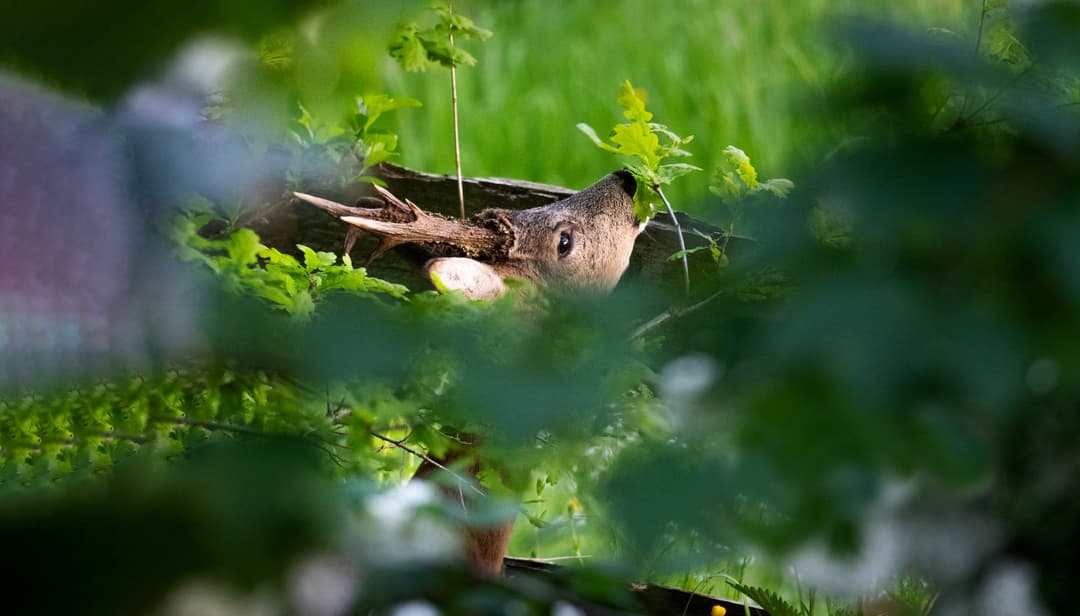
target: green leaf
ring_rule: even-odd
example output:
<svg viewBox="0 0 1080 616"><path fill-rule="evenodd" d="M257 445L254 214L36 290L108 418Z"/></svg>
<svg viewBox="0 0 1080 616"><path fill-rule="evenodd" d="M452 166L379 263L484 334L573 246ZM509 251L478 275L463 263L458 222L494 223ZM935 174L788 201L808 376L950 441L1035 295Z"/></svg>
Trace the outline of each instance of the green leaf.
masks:
<svg viewBox="0 0 1080 616"><path fill-rule="evenodd" d="M619 153L624 155L638 157L650 169L656 169L660 161L657 151L659 147L659 141L657 136L648 130L647 126L640 123L622 124L615 126L611 141L618 146Z"/></svg>
<svg viewBox="0 0 1080 616"><path fill-rule="evenodd" d="M315 305L311 293L306 290L303 290L293 296L287 306L287 310L293 316L302 319L309 317L315 311Z"/></svg>
<svg viewBox="0 0 1080 616"><path fill-rule="evenodd" d="M758 184L753 190L753 192L767 192L779 198L786 198L793 189L795 184L790 180L783 178L774 178Z"/></svg>
<svg viewBox="0 0 1080 616"><path fill-rule="evenodd" d="M385 161L397 155L395 151L397 143L397 136L393 134L380 134L378 135L369 135L362 152L363 156L363 164L365 168L373 166Z"/></svg>
<svg viewBox="0 0 1080 616"><path fill-rule="evenodd" d="M337 255L333 253L325 251L318 251L317 254L319 261L319 265L320 269L326 269L334 265L337 260Z"/></svg>
<svg viewBox="0 0 1080 616"><path fill-rule="evenodd" d="M767 268L746 277L745 282L736 295L740 301L748 302L774 300L785 296L790 291L790 276L784 273Z"/></svg>
<svg viewBox="0 0 1080 616"><path fill-rule="evenodd" d="M758 180L757 173L748 156L741 149L730 145L724 149L722 159L714 171L710 181L709 190L720 197L728 206L733 206L750 193L767 193L779 198L786 198L794 187L794 183L787 179L777 178L762 182Z"/></svg>
<svg viewBox="0 0 1080 616"><path fill-rule="evenodd" d="M691 142L693 137L682 138L662 124L648 122L654 117L645 108L644 96L634 88L628 79L620 88L617 100L629 122L615 124L609 143L601 139L589 124L579 123L576 127L603 150L631 158L624 165L635 177L640 187L634 198L636 217L644 223L656 213L656 204L662 202L654 188L668 184L678 177L700 169L696 166L685 164L660 165L665 158L691 155L678 146ZM665 145L660 145L661 134L669 142Z"/></svg>
<svg viewBox="0 0 1080 616"><path fill-rule="evenodd" d="M289 294L280 288L268 285L263 280L254 279L247 282L246 289L254 295L269 301L281 308L289 309L293 302Z"/></svg>
<svg viewBox="0 0 1080 616"><path fill-rule="evenodd" d="M447 4L434 5L432 9L439 18L439 23L432 27L421 30L415 23L409 23L399 26L392 37L389 47L390 54L408 71L424 71L431 62L449 68L476 64L476 58L456 44L451 44L451 35L458 40L470 39L485 40L493 34L489 31L478 26L468 17L452 12Z"/></svg>
<svg viewBox="0 0 1080 616"><path fill-rule="evenodd" d="M365 294L386 295L397 298L404 298L409 291L405 286L388 282L381 279L368 276L364 268L351 269L351 259L347 267L339 266L331 269L322 277L321 290L338 289L361 292Z"/></svg>
<svg viewBox="0 0 1080 616"><path fill-rule="evenodd" d="M312 116L306 107L301 103L297 103L301 113L299 118L294 122L306 130L306 138L302 138L297 134L297 138L303 142L312 142L315 136L314 129L314 121Z"/></svg>
<svg viewBox="0 0 1080 616"><path fill-rule="evenodd" d="M299 270L301 269L299 262L291 255L283 253L276 249L263 246L263 247L258 253L258 257L265 260L269 264L280 265L285 268Z"/></svg>
<svg viewBox="0 0 1080 616"><path fill-rule="evenodd" d="M295 245L302 252L304 263L304 270L309 273L313 272L319 269L325 269L335 264L337 260L337 256L333 253L322 251L317 252L310 248L301 244Z"/></svg>
<svg viewBox="0 0 1080 616"><path fill-rule="evenodd" d="M304 130L300 133L292 131L294 137L300 146L310 146L314 144L331 144L336 143L351 144L352 137L348 135L346 129L338 122L327 122L321 121L313 116L308 109L301 104L297 104L302 115L293 122Z"/></svg>
<svg viewBox="0 0 1080 616"><path fill-rule="evenodd" d="M726 202L734 202L739 200L743 195L745 187L735 174L730 172L718 172L713 176L708 189Z"/></svg>
<svg viewBox="0 0 1080 616"><path fill-rule="evenodd" d="M228 241L228 250L230 258L233 262L242 265L246 265L255 263L257 255L263 247L260 242L257 234L253 231L249 229L241 229L231 235Z"/></svg>
<svg viewBox="0 0 1080 616"><path fill-rule="evenodd" d="M427 450L428 454L437 458L445 456L449 448L450 440L446 438L428 425L423 423L414 426L408 435L407 443L423 445Z"/></svg>
<svg viewBox="0 0 1080 616"><path fill-rule="evenodd" d="M1005 8L999 8L986 11L983 17L983 30L981 42L981 51L988 57L1002 64L1010 67L1015 71L1024 69L1031 64L1031 57L1023 42L1019 39L1017 24L1010 11Z"/></svg>
<svg viewBox="0 0 1080 616"><path fill-rule="evenodd" d="M659 166L657 173L659 184L669 184L675 179L684 175L697 171L701 171L701 168L694 165L683 163L674 163Z"/></svg>
<svg viewBox="0 0 1080 616"><path fill-rule="evenodd" d="M757 185L757 173L744 151L732 145L728 145L722 152L722 165L725 165L726 169L734 172L742 181L746 187L752 189Z"/></svg>
<svg viewBox="0 0 1080 616"><path fill-rule="evenodd" d="M636 218L641 222L645 222L654 216L658 210L658 205L661 201L660 197L652 187L653 185L649 180L639 182L639 187L634 196L634 213ZM652 173L639 174L633 169L634 165L628 164L627 167L636 177L647 177Z"/></svg>
<svg viewBox="0 0 1080 616"><path fill-rule="evenodd" d="M585 123L578 123L576 127L600 148L613 153L618 153L618 149L613 147L602 140L591 126Z"/></svg>
<svg viewBox="0 0 1080 616"><path fill-rule="evenodd" d="M727 254L721 250L716 244L710 246L711 255L714 261L719 267L724 268L729 265L729 258Z"/></svg>
<svg viewBox="0 0 1080 616"><path fill-rule="evenodd" d="M667 261L680 261L684 256L696 253L704 250L708 250L713 247L709 245L703 245L695 247L677 251L667 257Z"/></svg>
<svg viewBox="0 0 1080 616"><path fill-rule="evenodd" d="M624 110L623 116L632 122L637 122L648 123L654 115L645 109L645 101L642 95L634 88L628 79L620 88L619 94L617 98L617 102Z"/></svg>
<svg viewBox="0 0 1080 616"><path fill-rule="evenodd" d="M655 175L652 170L645 166L642 161L635 161L631 160L626 162L626 169L639 178L646 178L650 180L643 183L648 187L650 187L656 182L652 181Z"/></svg>
<svg viewBox="0 0 1080 616"><path fill-rule="evenodd" d="M457 46L451 46L448 38L438 35L430 36L422 33L420 40L429 60L437 63L447 68L461 66L470 66L476 64L476 59L469 53Z"/></svg>
<svg viewBox="0 0 1080 616"><path fill-rule="evenodd" d="M375 176L365 175L360 175L355 178L354 177L355 181L368 183L380 186L380 187L387 188L388 186L385 181Z"/></svg>
<svg viewBox="0 0 1080 616"><path fill-rule="evenodd" d="M759 605L771 616L801 616L796 608L775 593L766 589L744 585L732 580L727 580L727 583L735 589L748 597Z"/></svg>
<svg viewBox="0 0 1080 616"><path fill-rule="evenodd" d="M292 67L294 60L294 39L288 31L282 30L264 36L258 43L258 53L259 61L265 66L273 70L286 70Z"/></svg>
<svg viewBox="0 0 1080 616"><path fill-rule="evenodd" d="M297 244L297 247L303 255L304 267L307 272L314 272L319 266L319 259L314 250L302 244Z"/></svg>
<svg viewBox="0 0 1080 616"><path fill-rule="evenodd" d="M491 31L478 26L469 18L458 13L454 13L450 11L449 6L436 6L432 8L441 18L441 27L451 33L456 37L480 40L485 40L493 36Z"/></svg>
<svg viewBox="0 0 1080 616"><path fill-rule="evenodd" d="M383 113L400 109L421 107L422 103L415 99L407 97L393 97L382 94L372 94L358 98L359 113L366 119L362 127L362 132L366 133Z"/></svg>
<svg viewBox="0 0 1080 616"><path fill-rule="evenodd" d="M440 294L445 295L449 294L451 292L447 286L441 279L434 270L428 272L429 277L433 285Z"/></svg>
<svg viewBox="0 0 1080 616"><path fill-rule="evenodd" d="M852 239L852 227L851 222L833 208L829 208L823 204L811 208L809 221L811 231L818 240L827 246L840 249L850 246Z"/></svg>
<svg viewBox="0 0 1080 616"><path fill-rule="evenodd" d="M425 71L430 62L427 52L419 37L417 25L413 23L406 23L398 26L394 32L388 47L389 55L397 60L404 70L411 72Z"/></svg>

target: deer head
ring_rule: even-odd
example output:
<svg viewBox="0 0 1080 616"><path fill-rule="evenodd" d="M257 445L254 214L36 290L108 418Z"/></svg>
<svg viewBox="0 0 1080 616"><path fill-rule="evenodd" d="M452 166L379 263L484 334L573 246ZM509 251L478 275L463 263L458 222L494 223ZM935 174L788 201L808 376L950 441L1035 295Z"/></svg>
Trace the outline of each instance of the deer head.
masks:
<svg viewBox="0 0 1080 616"><path fill-rule="evenodd" d="M506 291L504 279L515 278L562 290L594 292L605 292L614 287L627 267L635 239L643 227L633 214L633 197L637 184L629 172L622 170L611 174L589 187L565 199L543 206L525 210L487 209L466 222L426 212L408 200L402 201L381 187L374 187L385 203L381 208L353 208L307 194L293 193L299 198L327 211L353 226L379 235L382 239L372 258L397 245L406 243L421 244L441 255L426 262L425 269L429 278L452 290L460 290L471 299L494 299Z"/></svg>

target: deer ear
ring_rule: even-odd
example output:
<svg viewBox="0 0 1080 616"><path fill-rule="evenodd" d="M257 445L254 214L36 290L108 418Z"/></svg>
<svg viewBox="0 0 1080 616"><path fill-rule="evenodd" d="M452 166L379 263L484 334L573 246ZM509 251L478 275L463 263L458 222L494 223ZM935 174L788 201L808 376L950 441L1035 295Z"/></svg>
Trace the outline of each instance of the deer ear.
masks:
<svg viewBox="0 0 1080 616"><path fill-rule="evenodd" d="M491 266L471 259L454 257L433 259L427 262L425 268L429 278L440 291L461 290L467 298L475 300L493 300L504 294L507 288L502 279Z"/></svg>

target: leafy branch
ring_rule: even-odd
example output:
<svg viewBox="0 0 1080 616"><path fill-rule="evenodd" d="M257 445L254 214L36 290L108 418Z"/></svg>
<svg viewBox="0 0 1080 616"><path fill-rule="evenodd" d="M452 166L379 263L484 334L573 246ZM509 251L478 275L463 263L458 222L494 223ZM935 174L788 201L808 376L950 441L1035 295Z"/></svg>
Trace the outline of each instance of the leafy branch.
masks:
<svg viewBox="0 0 1080 616"><path fill-rule="evenodd" d="M373 437L433 465L456 479L459 487L464 486L468 487L480 496L487 496L484 492L473 483L439 462L430 456L414 449L404 444L403 440L394 440L369 428L368 433Z"/></svg>
<svg viewBox="0 0 1080 616"><path fill-rule="evenodd" d="M653 114L646 109L644 95L627 80L620 88L617 102L623 109L623 116L629 121L615 125L609 137L610 143L601 138L591 126L585 123L576 124L578 129L603 150L624 157L626 168L634 175L639 187L635 195L635 214L640 221L646 222L658 212L658 202L662 203L672 219L678 232L681 251L685 253L686 248L680 223L662 188L678 178L701 168L685 163L664 163L668 159L692 156L682 147L693 141L693 136L681 137L663 124L652 122ZM685 292L689 295L689 266L684 253L683 260Z"/></svg>
<svg viewBox="0 0 1080 616"><path fill-rule="evenodd" d="M316 118L303 104L299 105L300 115L293 122L288 136L298 148L289 171L291 183L296 186L304 177L307 167L319 164L321 159L328 159L333 163L342 167L343 174L340 179L343 184L359 179L371 181L370 177L364 176L364 170L392 158L397 155L398 138L395 133L378 128L377 121L386 113L406 108L421 107L420 101L406 97L391 97L380 93L356 97L356 110L344 123Z"/></svg>
<svg viewBox="0 0 1080 616"><path fill-rule="evenodd" d="M239 229L221 239L204 238L199 232L214 218L214 214L188 211L176 218L170 231L184 260L201 262L221 277L228 288L245 291L268 301L296 318L305 319L313 313L317 296L330 290L343 290L369 297L404 298L408 291L406 287L369 276L363 267L354 267L348 254L339 257L333 253L315 250L303 245L297 245L301 259L262 244L257 234L249 229Z"/></svg>
<svg viewBox="0 0 1080 616"><path fill-rule="evenodd" d="M694 304L678 307L673 307L666 310L634 330L628 338L630 340L634 340L642 337L658 328L669 320L675 318L679 318L694 312L704 307L722 295L723 291L718 291Z"/></svg>
<svg viewBox="0 0 1080 616"><path fill-rule="evenodd" d="M722 152L722 159L713 172L709 188L710 192L720 197L721 201L728 210L728 220L724 234L708 235L694 229L692 231L707 242L702 245L688 249L683 249L671 255L669 259L674 260L701 251L708 250L716 264L724 268L728 263L727 248L728 242L736 233L737 227L741 226L746 200L755 195L768 195L781 199L786 198L794 187L794 183L790 179L776 178L759 182L757 171L744 151L730 144Z"/></svg>

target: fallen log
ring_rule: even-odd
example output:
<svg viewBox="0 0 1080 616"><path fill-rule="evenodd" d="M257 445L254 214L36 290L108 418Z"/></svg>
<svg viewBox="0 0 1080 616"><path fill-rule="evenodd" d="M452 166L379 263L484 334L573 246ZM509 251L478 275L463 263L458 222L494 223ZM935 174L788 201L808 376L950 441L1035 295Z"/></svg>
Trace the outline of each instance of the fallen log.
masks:
<svg viewBox="0 0 1080 616"><path fill-rule="evenodd" d="M249 213L240 222L258 232L264 243L284 251L295 252L298 243L315 249L341 253L349 226L322 210L285 196L271 206ZM668 213L659 213L638 238L624 281L644 280L667 289L679 289L682 284L682 264L668 258L680 249L676 229ZM572 189L528 181L497 178L466 178L464 182L466 214L472 216L487 208L527 209L556 201L575 193ZM375 167L372 174L384 182L392 193L415 203L426 211L457 217L459 211L456 178L450 175L430 174L384 163ZM398 246L367 265L371 275L404 284L415 291L431 288L419 267L431 255L418 246ZM722 237L725 232L720 228L682 213L677 213L688 249L703 245L706 241L691 231L695 229L707 235ZM361 184L354 192L337 194L318 187L303 187L305 191L343 203L371 207L367 201L375 192ZM692 281L714 275L717 267L706 250L689 256ZM378 238L362 233L349 253L355 263L363 266L378 245ZM730 251L736 251L748 241L743 238L731 237L728 246Z"/></svg>
<svg viewBox="0 0 1080 616"><path fill-rule="evenodd" d="M633 614L662 615L693 614L707 615L714 613L714 606L721 606L725 614L732 616L769 616L765 610L755 605L732 600L659 585L634 583L629 585L633 596L641 606L641 610L633 611L619 610L584 601L571 592L560 598L576 605L585 616L609 616ZM508 557L504 560L507 580L536 578L541 580L549 587L558 589L560 580L566 578L568 573L572 574L573 569L537 559Z"/></svg>

